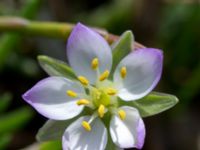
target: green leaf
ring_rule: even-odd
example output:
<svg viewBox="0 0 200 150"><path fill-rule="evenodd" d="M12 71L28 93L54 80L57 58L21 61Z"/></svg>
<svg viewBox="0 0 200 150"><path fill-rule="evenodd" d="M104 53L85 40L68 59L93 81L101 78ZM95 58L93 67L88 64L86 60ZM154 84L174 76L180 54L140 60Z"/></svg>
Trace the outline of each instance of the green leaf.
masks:
<svg viewBox="0 0 200 150"><path fill-rule="evenodd" d="M6 135L1 135L0 138L0 148L1 150L6 149L6 148L11 141L12 137L10 134L4 134Z"/></svg>
<svg viewBox="0 0 200 150"><path fill-rule="evenodd" d="M178 103L178 98L176 96L168 94L156 92L151 92L151 93L144 97L144 98L134 101L126 102L122 102L121 100L121 105L126 105L134 107L138 109L140 113L141 116L144 117L151 116L162 112L172 107Z"/></svg>
<svg viewBox="0 0 200 150"><path fill-rule="evenodd" d="M11 133L21 128L23 128L24 125L31 119L33 115L33 111L30 109L26 107L22 108L21 108L8 113L6 115L0 116L0 135L6 133Z"/></svg>
<svg viewBox="0 0 200 150"><path fill-rule="evenodd" d="M7 109L11 102L12 97L10 93L4 93L4 94L0 96L0 113L6 110Z"/></svg>
<svg viewBox="0 0 200 150"><path fill-rule="evenodd" d="M55 140L61 140L64 132L68 126L78 118L79 117L75 117L75 118L68 120L61 121L49 120L44 124L42 128L40 128L36 136L36 139L41 142Z"/></svg>
<svg viewBox="0 0 200 150"><path fill-rule="evenodd" d="M66 77L70 79L76 79L76 76L71 68L64 62L47 56L40 55L39 57L38 55L38 60L42 68L51 76L61 76Z"/></svg>
<svg viewBox="0 0 200 150"><path fill-rule="evenodd" d="M111 72L113 73L116 67L123 58L127 55L133 50L135 49L133 48L134 42L134 37L132 32L131 31L127 31L123 33L120 37L118 41L117 41L112 45L113 59L112 71Z"/></svg>
<svg viewBox="0 0 200 150"><path fill-rule="evenodd" d="M39 150L62 150L62 145L61 140L59 141L53 141L41 143L39 147L40 147Z"/></svg>

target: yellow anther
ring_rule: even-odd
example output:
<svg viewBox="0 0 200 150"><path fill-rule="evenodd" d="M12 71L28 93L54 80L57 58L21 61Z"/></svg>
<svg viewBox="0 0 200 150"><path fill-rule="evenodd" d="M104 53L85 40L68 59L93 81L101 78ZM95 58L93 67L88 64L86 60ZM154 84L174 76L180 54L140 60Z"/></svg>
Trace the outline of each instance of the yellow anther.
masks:
<svg viewBox="0 0 200 150"><path fill-rule="evenodd" d="M99 80L102 81L106 79L106 77L107 79L109 75L109 71L107 70L105 71L100 75Z"/></svg>
<svg viewBox="0 0 200 150"><path fill-rule="evenodd" d="M66 93L68 96L73 97L77 97L77 93L71 90L67 90Z"/></svg>
<svg viewBox="0 0 200 150"><path fill-rule="evenodd" d="M76 104L79 105L88 105L90 103L89 100L85 99L81 99L77 101Z"/></svg>
<svg viewBox="0 0 200 150"><path fill-rule="evenodd" d="M127 74L127 70L126 67L122 67L120 73L121 73L121 77L124 78L125 78Z"/></svg>
<svg viewBox="0 0 200 150"><path fill-rule="evenodd" d="M117 90L113 88L108 88L106 91L107 94L110 95L115 95L117 92Z"/></svg>
<svg viewBox="0 0 200 150"><path fill-rule="evenodd" d="M105 106L101 104L98 109L98 113L100 118L104 118L103 117L105 113Z"/></svg>
<svg viewBox="0 0 200 150"><path fill-rule="evenodd" d="M82 124L83 128L87 131L91 131L91 127L89 123L87 121L83 121Z"/></svg>
<svg viewBox="0 0 200 150"><path fill-rule="evenodd" d="M98 58L94 58L91 63L92 70L93 68L94 70L98 68L99 62Z"/></svg>
<svg viewBox="0 0 200 150"><path fill-rule="evenodd" d="M124 110L120 110L119 109L118 114L121 120L125 120L126 116L126 112Z"/></svg>
<svg viewBox="0 0 200 150"><path fill-rule="evenodd" d="M83 76L79 76L78 79L83 85L87 86L89 83L88 79L87 78Z"/></svg>

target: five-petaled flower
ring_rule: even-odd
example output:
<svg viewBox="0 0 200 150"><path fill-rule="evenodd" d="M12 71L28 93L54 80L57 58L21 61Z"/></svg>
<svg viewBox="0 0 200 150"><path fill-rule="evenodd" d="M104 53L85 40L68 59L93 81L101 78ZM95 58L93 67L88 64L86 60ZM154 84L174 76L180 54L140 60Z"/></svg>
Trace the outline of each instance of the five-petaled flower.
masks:
<svg viewBox="0 0 200 150"><path fill-rule="evenodd" d="M112 77L109 76L112 65L112 52L110 47L106 41L97 33L91 29L79 23L74 28L68 40L67 47L67 54L69 62L77 77L77 80L72 80L62 77L49 77L39 82L32 88L23 95L23 99L35 108L39 113L48 118L55 120L65 120L70 119L80 114L85 107L88 111L88 115L84 115L68 126L63 135L62 139L63 149L66 150L102 150L106 148L108 133L115 144L120 148L129 148L134 147L141 149L144 143L145 135L145 127L143 122L137 109L129 106L124 103L122 107L120 102L122 100L126 102L140 99L148 94L155 87L161 77L162 67L163 55L161 50L150 48L145 48L136 50L132 52L124 58L121 61L116 68Z"/></svg>

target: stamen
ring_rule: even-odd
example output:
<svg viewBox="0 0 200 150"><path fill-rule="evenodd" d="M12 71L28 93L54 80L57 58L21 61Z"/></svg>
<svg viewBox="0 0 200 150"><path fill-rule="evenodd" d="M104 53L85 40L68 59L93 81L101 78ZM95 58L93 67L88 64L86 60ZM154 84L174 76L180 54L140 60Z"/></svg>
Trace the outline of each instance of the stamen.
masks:
<svg viewBox="0 0 200 150"><path fill-rule="evenodd" d="M81 105L88 105L90 103L89 100L83 99L81 99L77 101L76 104L80 106Z"/></svg>
<svg viewBox="0 0 200 150"><path fill-rule="evenodd" d="M126 67L122 67L120 73L121 73L121 77L124 78L125 78L127 74L127 70Z"/></svg>
<svg viewBox="0 0 200 150"><path fill-rule="evenodd" d="M89 83L88 79L87 78L83 76L79 76L78 79L83 85L87 86Z"/></svg>
<svg viewBox="0 0 200 150"><path fill-rule="evenodd" d="M82 124L83 128L87 131L91 131L91 127L89 123L87 121L83 121Z"/></svg>
<svg viewBox="0 0 200 150"><path fill-rule="evenodd" d="M95 70L98 68L99 62L98 58L94 58L91 63L91 67L94 71Z"/></svg>
<svg viewBox="0 0 200 150"><path fill-rule="evenodd" d="M103 117L105 113L105 106L101 104L98 109L98 113L100 118L104 118Z"/></svg>
<svg viewBox="0 0 200 150"><path fill-rule="evenodd" d="M66 93L68 96L73 97L77 97L77 93L71 90L67 90Z"/></svg>
<svg viewBox="0 0 200 150"><path fill-rule="evenodd" d="M117 90L113 88L108 88L106 92L107 92L108 95L115 95L117 92Z"/></svg>
<svg viewBox="0 0 200 150"><path fill-rule="evenodd" d="M118 111L118 114L121 120L125 120L126 116L126 112L125 111L121 109L121 110Z"/></svg>
<svg viewBox="0 0 200 150"><path fill-rule="evenodd" d="M99 81L102 81L106 79L106 77L107 79L109 75L109 71L108 70L104 71L101 75L100 74Z"/></svg>

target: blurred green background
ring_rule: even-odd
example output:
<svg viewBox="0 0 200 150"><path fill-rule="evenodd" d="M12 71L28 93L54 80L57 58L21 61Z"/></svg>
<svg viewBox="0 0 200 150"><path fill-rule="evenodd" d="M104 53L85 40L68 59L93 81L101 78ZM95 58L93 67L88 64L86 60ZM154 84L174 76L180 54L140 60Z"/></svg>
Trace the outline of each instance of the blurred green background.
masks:
<svg viewBox="0 0 200 150"><path fill-rule="evenodd" d="M173 0L114 0L50 0L46 1L34 0L0 0L0 16L19 16L33 20L65 22L75 23L79 21L88 25L104 28L110 32L119 35L126 30L131 29L137 41L148 47L154 47L163 49L164 53L164 66L162 78L156 89L157 91L164 92L176 95L180 101L175 107L161 114L144 119L147 130L147 135L144 150L200 150L200 120L199 118L200 94L200 0L181 0L177 1ZM46 119L41 116L37 113L22 100L21 95L38 81L47 76L41 69L36 59L36 55L43 54L66 61L65 54L66 39L55 39L43 37L36 37L16 33L0 32L0 150L12 150L21 149L35 143L35 135Z"/></svg>

